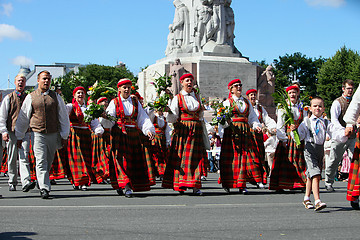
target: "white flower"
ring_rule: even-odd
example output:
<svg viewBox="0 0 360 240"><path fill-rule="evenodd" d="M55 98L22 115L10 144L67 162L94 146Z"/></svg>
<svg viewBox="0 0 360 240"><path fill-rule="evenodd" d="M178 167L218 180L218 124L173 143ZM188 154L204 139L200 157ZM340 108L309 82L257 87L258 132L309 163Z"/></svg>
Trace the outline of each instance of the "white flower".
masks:
<svg viewBox="0 0 360 240"><path fill-rule="evenodd" d="M51 86L50 90L54 91L55 90L55 86Z"/></svg>

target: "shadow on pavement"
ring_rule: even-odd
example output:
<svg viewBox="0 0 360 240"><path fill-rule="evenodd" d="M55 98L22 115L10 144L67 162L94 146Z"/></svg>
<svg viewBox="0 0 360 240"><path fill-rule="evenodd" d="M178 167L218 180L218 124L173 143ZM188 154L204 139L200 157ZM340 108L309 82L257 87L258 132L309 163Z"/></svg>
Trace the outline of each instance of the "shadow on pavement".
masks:
<svg viewBox="0 0 360 240"><path fill-rule="evenodd" d="M0 233L0 238L1 240L4 239L8 240L15 239L25 239L23 240L29 239L33 239L26 236L32 236L37 235L37 233L31 232L3 232L5 233Z"/></svg>

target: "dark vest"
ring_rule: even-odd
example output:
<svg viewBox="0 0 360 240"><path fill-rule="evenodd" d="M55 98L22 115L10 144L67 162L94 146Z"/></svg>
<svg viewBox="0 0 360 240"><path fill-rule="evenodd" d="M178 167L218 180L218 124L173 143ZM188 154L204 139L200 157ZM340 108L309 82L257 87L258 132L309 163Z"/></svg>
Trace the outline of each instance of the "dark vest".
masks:
<svg viewBox="0 0 360 240"><path fill-rule="evenodd" d="M341 112L338 119L340 123L343 127L346 127L346 124L344 120L343 119L344 116L349 105L349 102L345 98L341 96L342 97L340 97L335 100L339 101L341 108Z"/></svg>
<svg viewBox="0 0 360 240"><path fill-rule="evenodd" d="M48 95L41 94L41 90L38 89L31 93L32 103L32 114L30 120L30 126L31 130L35 132L46 133L51 133L58 132L59 128L58 105L57 94L51 90Z"/></svg>
<svg viewBox="0 0 360 240"><path fill-rule="evenodd" d="M7 130L13 132L15 131L16 120L17 120L19 112L27 94L25 93L23 93L19 98L14 90L12 93L8 94L9 98L9 108L7 122Z"/></svg>

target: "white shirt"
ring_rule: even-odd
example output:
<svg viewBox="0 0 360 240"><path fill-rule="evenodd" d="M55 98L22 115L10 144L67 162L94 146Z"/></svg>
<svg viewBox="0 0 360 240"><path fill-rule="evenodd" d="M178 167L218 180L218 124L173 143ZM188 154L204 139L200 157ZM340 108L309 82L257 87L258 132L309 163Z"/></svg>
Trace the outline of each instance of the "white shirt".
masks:
<svg viewBox="0 0 360 240"><path fill-rule="evenodd" d="M98 119L95 119L91 121L90 126L92 131L96 134L103 134L104 132L104 130L100 123ZM72 108L73 110L73 105L74 104L70 103L66 105L67 110L68 114L69 116L71 112ZM83 114L84 114L84 119L87 115L86 113L85 115L85 110L87 110L87 109L86 105L79 105L81 109ZM85 129L89 127L84 126L72 126L75 128L80 128Z"/></svg>
<svg viewBox="0 0 360 240"><path fill-rule="evenodd" d="M160 128L164 127L165 123L165 117L159 115L153 111L151 113L150 111L149 117L151 120L151 122L153 122L156 115L157 119L157 123ZM169 124L167 124L165 129L165 133L166 141L167 146L169 146L171 142L171 134L172 130L169 126Z"/></svg>
<svg viewBox="0 0 360 240"><path fill-rule="evenodd" d="M317 117L313 115L309 118L305 117L303 121L299 126L297 130L299 134L300 140L304 140L305 138L305 142L311 142L320 145L324 144L326 137L327 133L329 137L336 140L337 141L341 142L345 142L347 141L347 137L345 135L345 128L341 126L341 128L339 128L335 125L329 121L327 126L326 128L325 119L321 118L317 118ZM318 131L317 135L315 130L317 121L318 122L318 126L319 132ZM291 132L291 136L294 137L293 132ZM309 131L311 131L311 132L313 136L312 138ZM310 126L307 125L310 123Z"/></svg>
<svg viewBox="0 0 360 240"><path fill-rule="evenodd" d="M275 120L271 118L268 114L268 113L263 106L259 106L262 108L262 118L265 125L269 130L276 129L276 124ZM254 110L257 117L259 118L260 114L260 112L257 105L255 105Z"/></svg>
<svg viewBox="0 0 360 240"><path fill-rule="evenodd" d="M200 107L200 103L196 97L194 92L189 93L185 92L187 91L181 90L179 94L183 94L185 102L187 107L189 111L195 111ZM169 107L171 111L171 114L170 111L167 117L168 122L173 123L177 121L180 116L180 112L178 98L176 95L170 102L170 106ZM201 110L199 114L199 119L203 121L203 110Z"/></svg>
<svg viewBox="0 0 360 240"><path fill-rule="evenodd" d="M276 150L276 148L278 144L278 140L276 136L277 135L273 135L269 137L264 143L265 152L268 153L274 153Z"/></svg>
<svg viewBox="0 0 360 240"><path fill-rule="evenodd" d="M280 142L281 141L287 141L288 139L286 132L285 121L285 110L281 109L278 109L277 114L277 130L276 135ZM291 112L292 112L294 116L294 120L295 120L299 119L300 115L299 104L291 104ZM301 110L303 111L303 114L304 118L307 114L307 111Z"/></svg>
<svg viewBox="0 0 360 240"><path fill-rule="evenodd" d="M342 127L342 126L338 120L341 113L341 106L339 101L338 100L334 100L336 101L333 101L330 111L331 121L333 124L339 128ZM342 97L346 99L343 95Z"/></svg>
<svg viewBox="0 0 360 240"><path fill-rule="evenodd" d="M3 100L1 104L0 111L0 133L8 133L7 126L7 122L8 114L10 106L10 100L9 95L6 95Z"/></svg>
<svg viewBox="0 0 360 240"><path fill-rule="evenodd" d="M25 134L29 127L30 120L32 115L32 101L31 94L28 94L25 99L22 106L16 123L15 132L16 137L20 140L24 138ZM60 95L56 93L57 98L58 102L58 108L59 128L59 132L61 137L66 140L68 138L70 131L70 123L69 118L65 104L63 100ZM49 94L49 90L46 92L42 94L46 95Z"/></svg>
<svg viewBox="0 0 360 240"><path fill-rule="evenodd" d="M155 134L155 128L152 123L149 117L141 105L139 101L138 102L138 107L137 124L139 128L140 129L141 129L144 135L148 135L149 131ZM132 100L130 96L126 99L120 96L124 108L124 112L126 116L130 116L133 112L133 107ZM106 111L110 116L116 117L116 108L114 100L114 98L110 103ZM112 128L115 124L115 123L107 119L101 118L100 119L100 123L106 128ZM134 127L131 125L126 125L126 126L130 127Z"/></svg>
<svg viewBox="0 0 360 240"><path fill-rule="evenodd" d="M255 128L260 127L261 129L261 125L255 112L253 107L249 102L249 110L248 123L253 129L257 129ZM246 105L245 101L246 101L241 95L239 99L236 95L232 95L232 97L238 108L240 112L240 113L244 113L244 112L246 109ZM228 99L223 102L223 106L226 107L230 107L231 105L229 99ZM224 128L225 128L229 126L227 123L226 124L221 127Z"/></svg>
<svg viewBox="0 0 360 240"><path fill-rule="evenodd" d="M343 120L347 123L347 127L350 127L356 124L356 122L359 116L360 110L360 89L359 86L353 96L349 106L343 118ZM332 115L330 116L332 117ZM330 118L332 119L334 118Z"/></svg>

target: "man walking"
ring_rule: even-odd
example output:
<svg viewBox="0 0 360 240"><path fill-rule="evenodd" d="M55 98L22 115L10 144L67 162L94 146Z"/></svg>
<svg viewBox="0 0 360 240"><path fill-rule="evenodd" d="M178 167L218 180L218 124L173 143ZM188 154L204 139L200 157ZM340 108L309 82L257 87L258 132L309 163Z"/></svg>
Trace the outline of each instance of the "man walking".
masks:
<svg viewBox="0 0 360 240"><path fill-rule="evenodd" d="M335 191L333 187L336 172L340 161L342 160L344 152L349 148L349 156L351 160L354 151L355 141L355 134L348 137L350 138L344 143L342 143L335 140L331 140L331 147L330 154L329 158L325 160L325 187L328 192L332 192ZM342 87L343 94L339 98L335 99L332 104L330 112L331 116L331 121L337 128L346 127L346 123L344 122L343 117L350 103L353 94L354 88L354 81L348 79L343 82Z"/></svg>
<svg viewBox="0 0 360 240"><path fill-rule="evenodd" d="M49 198L50 186L49 172L54 158L55 151L66 144L70 129L70 123L67 111L63 100L56 92L49 90L51 79L51 74L47 71L43 71L38 74L38 89L26 96L17 120L15 130L18 141L18 148L24 139L24 135L28 128L34 132L34 137L33 148L36 161L36 175L40 189L41 197L45 199Z"/></svg>
<svg viewBox="0 0 360 240"><path fill-rule="evenodd" d="M21 107L27 94L25 93L26 79L25 75L20 74L15 77L15 90L6 96L3 101L0 108L0 131L2 134L2 139L6 142L8 159L9 191L16 191L18 172L17 161L19 157L19 167L22 186L22 190L26 192L35 187L35 182L31 182L30 171L30 163L28 157L29 154L30 132L27 131L22 142L21 148L17 149L17 140L15 134L15 126L19 113Z"/></svg>

